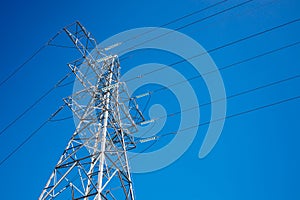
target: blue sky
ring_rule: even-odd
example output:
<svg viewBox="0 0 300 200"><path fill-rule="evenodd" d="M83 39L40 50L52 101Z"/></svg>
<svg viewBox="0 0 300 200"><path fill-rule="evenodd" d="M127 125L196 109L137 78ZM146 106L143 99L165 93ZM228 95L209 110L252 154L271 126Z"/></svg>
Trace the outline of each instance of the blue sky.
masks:
<svg viewBox="0 0 300 200"><path fill-rule="evenodd" d="M198 200L272 199L276 200L287 199L300 199L299 181L300 175L299 99L239 116L227 119L220 139L211 153L204 159L198 159L198 152L208 126L201 126L193 143L185 154L173 164L161 170L150 173L133 175L136 199L185 199ZM213 1L182 0L174 1L159 0L147 1L108 1L104 2L96 1L79 2L54 0L46 2L40 1L13 1L2 3L0 15L1 29L0 33L2 38L0 78L1 81L60 29L76 20L80 21L100 42L111 36L128 29L152 26L159 26L174 19L217 2ZM0 167L0 191L2 199L36 199L39 195L74 129L72 119L48 124L15 154ZM300 1L266 0L262 1L256 0L240 8L188 27L179 31L194 39L208 50L292 20L299 18ZM70 70L66 64L80 55L75 50L47 47L15 76L0 87L1 106L0 117L0 129L4 128ZM221 71L227 96L300 74L299 45L261 57ZM298 41L300 33L300 21L285 27L213 52L210 55L219 68ZM72 85L57 89L0 136L0 156L1 160L12 151L62 104L62 98L72 94ZM227 100L227 114L231 115L299 95L299 78ZM121 62L124 72L139 64L154 62L169 64L179 59L175 56L149 50L135 53L128 59ZM167 28L173 29L222 10L240 2L233 0L206 11L167 26ZM149 104L164 103L169 113L178 111L177 101L168 104L168 99L173 95L167 92L152 96ZM210 99L207 90L202 79L196 79L190 82L197 93L200 103L205 103ZM187 78L197 75L186 62L175 68ZM210 119L210 107L202 107L200 124ZM171 119L161 133L175 131L177 117ZM158 148L168 142L167 138L154 144L153 149ZM66 108L57 118L62 118L71 114ZM141 88L139 92L155 89L157 85L151 85L145 88Z"/></svg>

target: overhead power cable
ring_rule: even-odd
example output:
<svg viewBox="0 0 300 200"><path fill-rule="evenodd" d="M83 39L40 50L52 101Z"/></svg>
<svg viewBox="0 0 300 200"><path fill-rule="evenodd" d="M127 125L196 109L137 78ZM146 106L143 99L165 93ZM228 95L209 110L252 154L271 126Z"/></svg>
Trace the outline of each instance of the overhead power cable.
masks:
<svg viewBox="0 0 300 200"><path fill-rule="evenodd" d="M61 83L69 77L72 73L70 72L61 79L51 88L44 93L32 104L28 107L13 120L8 124L7 124L5 128L4 128L0 131L0 135L1 135L6 131L12 126L26 114L36 106L45 98L52 92L57 88L59 87Z"/></svg>
<svg viewBox="0 0 300 200"><path fill-rule="evenodd" d="M298 19L293 21L292 21L289 23L287 23L283 25L280 25L276 28L281 27L288 25L292 23L294 23L300 20ZM229 43L231 45L237 43L237 41ZM245 38L242 38L242 39L239 40L239 42L245 40ZM268 32L275 29L273 28L270 30L270 29L266 31ZM219 48L214 48L216 49L212 49L214 50L221 49ZM246 38L247 39L249 39L249 36L247 37ZM253 34L256 36L257 36L257 34ZM0 136L2 133L1 131ZM186 61L185 59L184 63ZM230 45L225 45L228 46ZM222 45L221 47L223 48ZM192 57L191 59L193 59ZM176 64L178 64L177 62Z"/></svg>
<svg viewBox="0 0 300 200"><path fill-rule="evenodd" d="M140 140L136 141L138 143L142 143L153 142L137 154L130 157L129 160L133 159L133 158L137 157L146 151L152 148L158 141L167 136L172 135L180 134L185 131L198 127L199 127L210 124L210 123L214 123L221 120L237 117L243 115L260 110L274 106L281 104L286 103L290 101L296 100L300 98L300 95L298 96L286 99L269 104L251 109L241 112L226 116L226 117L211 121L209 121L192 126L175 131L163 134L158 136L154 136Z"/></svg>
<svg viewBox="0 0 300 200"><path fill-rule="evenodd" d="M243 63L248 62L255 59L274 53L278 52L283 50L300 44L300 41L293 43L274 49L257 55L243 60L239 61L236 62L220 68L219 71L230 68ZM175 83L166 87L163 87L149 92L149 94L151 94L168 89L175 86L176 85L184 83L194 79L199 78L213 72L215 72L215 70L211 71L206 73L207 74L199 75L195 76L186 80ZM30 107L29 108L22 113L22 114L3 130L0 133L0 135L8 128L20 118L24 115L29 111ZM72 118L72 116L70 116L65 118L54 120L50 120L53 122L66 120ZM72 83L74 82L69 82L69 83L61 85L62 84L56 84L57 87L61 87ZM298 76L296 76L289 78L291 79L298 78ZM286 81L290 79L285 80L278 81L278 83ZM46 92L42 97L48 94L48 92ZM205 104L200 105L203 106L207 104ZM232 97L227 97L230 98Z"/></svg>
<svg viewBox="0 0 300 200"><path fill-rule="evenodd" d="M178 18L172 20L159 26L155 29L148 31L142 33L134 36L123 41L121 41L121 44L123 44L127 42L135 39L154 31L159 28L165 27L169 25L177 22L181 20L192 16L208 10L224 3L228 1L229 0L222 0L206 7L200 9L189 13ZM55 44L52 43L48 45L61 48L68 48L72 49L77 48L73 46L69 46L57 44Z"/></svg>
<svg viewBox="0 0 300 200"><path fill-rule="evenodd" d="M202 123L201 123L197 125L188 127L177 131L168 133L169 134L176 134L176 133L185 131L193 128L202 126L207 125L211 123L214 123L222 120L231 118L236 117L250 113L256 111L271 107L281 104L296 100L300 98L300 95L293 97L268 104L258 107L254 108L241 112L226 116L227 117L217 119L215 120L209 121ZM167 135L166 133L165 135Z"/></svg>
<svg viewBox="0 0 300 200"><path fill-rule="evenodd" d="M172 63L167 66L162 67L155 70L150 71L146 73L142 74L138 77L134 77L124 81L127 82L143 77L147 75L155 72L160 71L167 68L171 66L175 66L181 63L183 63L199 57L213 52L236 44L253 38L267 33L290 25L296 23L300 21L300 18L296 18L298 19L291 20L285 23L269 28L264 30L247 36L233 41L222 45L211 49L205 52L198 54L197 54L186 59L182 59L173 63Z"/></svg>
<svg viewBox="0 0 300 200"><path fill-rule="evenodd" d="M225 117L214 120L201 123L191 126L175 131L169 132L158 136L152 137L148 140L151 141L157 141L164 137L171 135L181 134L182 132L187 131L194 128L199 127L200 127L226 119L228 119L240 116L251 113L257 111L267 108L268 108L285 103L300 99L300 95L297 96L285 99L268 104L254 108L237 113L230 115L225 116ZM151 148L157 142L155 142L146 148L147 150Z"/></svg>
<svg viewBox="0 0 300 200"><path fill-rule="evenodd" d="M171 117L181 114L181 113L197 109L198 108L206 106L222 101L230 99L247 94L260 90L277 85L294 80L300 78L300 75L297 75L276 81L250 89L228 96L225 98L218 99L214 101L209 102L200 104L201 105L196 105L189 108L178 111L161 116L151 119L151 122L155 122L160 119Z"/></svg>
<svg viewBox="0 0 300 200"><path fill-rule="evenodd" d="M48 46L47 43L43 45L36 51L27 59L20 65L10 74L0 82L0 87L15 75L28 63L35 57L44 49Z"/></svg>
<svg viewBox="0 0 300 200"><path fill-rule="evenodd" d="M230 7L222 10L220 11L205 17L184 25L173 30L171 30L165 33L144 41L131 47L127 48L117 54L120 54L129 50L131 50L139 46L149 42L157 39L174 32L185 28L198 23L202 22L206 20L214 17L227 12L245 5L255 0L248 0Z"/></svg>
<svg viewBox="0 0 300 200"><path fill-rule="evenodd" d="M34 136L53 118L63 109L65 105L62 106L56 111L45 121L36 129L21 143L12 151L3 159L1 160L0 165L0 166L2 165L15 154L27 143L34 137L32 136Z"/></svg>
<svg viewBox="0 0 300 200"><path fill-rule="evenodd" d="M270 50L242 60L236 62L219 68L205 73L201 75L198 75L194 77L178 82L168 86L168 87L159 88L159 89L153 91L151 92L156 92L160 90L164 90L181 83L185 82L198 78L205 76L211 73L213 73L217 71L221 71L226 69L231 68L240 64L242 64L259 58L275 53L292 47L296 46L300 44L300 41L298 41ZM129 79L124 81L125 82L131 81L133 80L142 78L145 74L146 75L165 69L165 67L161 67L163 68L158 68L157 70L153 70L148 72L144 74L142 74L138 77L133 77ZM72 81L60 86L63 87L71 84L75 81Z"/></svg>
<svg viewBox="0 0 300 200"><path fill-rule="evenodd" d="M247 94L260 90L277 85L294 80L300 78L300 75L296 75L287 78L276 81L250 89L228 96L225 98L218 99L214 101L205 103L199 105L193 106L189 108L183 110L168 114L164 116L158 117L154 119L151 120L155 121L167 117L171 117L182 113L183 112L194 110L194 109L206 106L222 101L230 99Z"/></svg>
<svg viewBox="0 0 300 200"><path fill-rule="evenodd" d="M122 46L125 43L140 37L144 35L148 34L155 31L160 28L162 28L187 18L200 13L204 11L208 10L224 3L228 1L229 0L222 0L224 1L220 1L208 6L192 12L180 17L163 24L159 26L158 27L134 36L128 39L121 42Z"/></svg>
<svg viewBox="0 0 300 200"><path fill-rule="evenodd" d="M219 121L223 119L231 118L259 110L265 108L273 106L280 104L300 98L300 96L290 98L286 99L273 103L262 106L252 109L231 115L229 115L224 118L211 121L199 124L195 126L188 127L177 131L176 133L174 132L167 133L160 136L151 137L148 141L144 141L146 142L159 139L159 138L172 134L177 134L178 132L182 132L196 127L198 126L202 126ZM53 121L53 118L62 110L64 106L61 106L57 111L52 114L50 118L40 125L39 128L34 131L16 148L9 154L0 162L0 166L14 154L32 138L41 128L45 126L48 122ZM300 77L300 75L296 75L288 78L277 81L261 86L248 90L232 95L227 97L227 99L229 99L246 94L252 92L265 88L269 87L289 81ZM161 118L167 117L171 117L181 113L184 112L203 106L209 105L218 101L225 100L223 99L219 99L217 100L212 102L206 103L183 110L179 112L176 112L168 114L169 115L159 117L153 120L153 122L154 122ZM145 150L144 151L148 150L148 149L154 145L153 143L152 145ZM143 142L138 142L141 143L145 143ZM131 159L133 158L132 156Z"/></svg>
<svg viewBox="0 0 300 200"><path fill-rule="evenodd" d="M127 42L135 39L141 37L139 36L145 35L158 29L166 26L172 24L181 20L210 9L217 6L222 4L228 1L229 0L225 0L217 2L214 4L210 5L206 7L187 14L181 17L177 18L159 26L158 27L153 29L134 36L125 40L120 42L120 44L123 44ZM169 32L168 34L177 30L179 30L190 26L206 20L217 16L224 13L242 6L251 2L255 0L249 0L235 5L223 10L203 18L197 20L191 23L184 25ZM56 44L48 44L51 46L65 48L77 48L75 47L69 46ZM135 47L150 41L146 41L134 46L127 49L125 50L131 49ZM158 38L163 36L167 34L164 34L162 35L157 36ZM263 5L259 5L258 7L261 7L266 4L261 4ZM158 39L156 38L152 38L151 40ZM270 2L265 3L268 4L270 4Z"/></svg>
<svg viewBox="0 0 300 200"><path fill-rule="evenodd" d="M49 46L49 45L61 32L61 30L57 33L44 44L40 47L20 65L16 68L15 67L14 71L10 74L0 82L0 87L4 84L10 79L14 76L23 68L41 52L48 46Z"/></svg>
<svg viewBox="0 0 300 200"><path fill-rule="evenodd" d="M213 70L200 75L197 75L195 76L182 81L177 82L173 84L163 87L157 89L149 92L151 94L164 90L166 90L177 85L179 85L183 83L188 82L195 79L199 78L204 77L209 74L218 71L220 71L231 68L236 66L262 57L278 52L288 48L296 46L300 44L300 41L298 41L275 49L268 51L265 52L242 60L219 68L220 69Z"/></svg>
<svg viewBox="0 0 300 200"><path fill-rule="evenodd" d="M52 119L51 122L55 122L64 121L70 119L74 118L72 117L74 116L69 116L67 117L66 117L58 119Z"/></svg>
<svg viewBox="0 0 300 200"><path fill-rule="evenodd" d="M286 99L269 104L251 109L238 113L226 116L225 118L222 118L207 122L202 123L179 130L175 132L171 132L158 136L153 137L152 136L153 140L157 140L168 135L172 135L177 134L180 132L183 132L193 128L202 126L219 121L225 119L236 117L242 115L259 110L280 104L290 101L295 100L300 98L300 95L298 96ZM18 151L44 127L48 122L52 121L55 116L65 107L63 106L62 106L55 112L44 122L35 130L19 145L0 162L0 166L13 156ZM296 75L298 76L295 76L284 79L274 82L261 86L245 91L232 95L226 98L228 99L242 95L261 89L292 80L300 77L300 75ZM165 117L170 117L180 113L183 112L193 109L197 107L193 107L182 111L169 114ZM143 152L151 148L156 142L154 142L154 143L150 145L151 146L146 148ZM199 106L204 106L212 103L214 102L209 102L211 103L206 103ZM220 99L216 101L219 101L224 99ZM158 119L156 117L155 121ZM133 158L132 156L131 159Z"/></svg>
<svg viewBox="0 0 300 200"><path fill-rule="evenodd" d="M193 106L189 108L164 115L150 120L150 121L154 123L158 120L161 119L175 116L184 112L190 111L198 108L206 106L222 101L230 99L247 94L260 90L267 88L297 79L300 78L300 75L295 75L290 77L279 80L262 85L257 87L242 91L232 95L228 96L225 98L218 99L214 101L209 102L200 104L200 105ZM69 116L64 118L55 120L51 120L51 122L63 121L69 119L70 119L74 116ZM153 93L157 90L154 90L149 92L148 91L149 95L153 95ZM146 106L147 104L148 106L150 97L147 101ZM168 88L174 86L172 85L167 87L165 88ZM163 91L158 89L157 91Z"/></svg>
<svg viewBox="0 0 300 200"><path fill-rule="evenodd" d="M225 66L218 68L220 69L210 71L206 73L201 75L197 75L182 81L177 82L151 91L147 91L147 93L141 95L141 96L145 96L152 95L155 93L167 90L173 87L195 79L203 77L207 75L216 71L220 71L231 68L244 63L272 54L298 45L300 44L300 41L299 41L274 49L270 50L254 56L241 60ZM241 92L244 94L257 90L271 86L278 84L298 78L299 78L299 74L291 77L277 81L261 86L245 91ZM73 116L69 116L61 119L53 120L51 121L53 122L62 121L73 118L71 117ZM237 94L227 97L228 99L233 97L234 96L238 96L242 94L238 93ZM214 102L210 102L210 103L201 104L200 106L204 106L212 103ZM74 83L74 81L73 81L63 85L62 86L69 84ZM147 101L146 105L150 104L149 103L150 97ZM145 106L144 110L147 107Z"/></svg>

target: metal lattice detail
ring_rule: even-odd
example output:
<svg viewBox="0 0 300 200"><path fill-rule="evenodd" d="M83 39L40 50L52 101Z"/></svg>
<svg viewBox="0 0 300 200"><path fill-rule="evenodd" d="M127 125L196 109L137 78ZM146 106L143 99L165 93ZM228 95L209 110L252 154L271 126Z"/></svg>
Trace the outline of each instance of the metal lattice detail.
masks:
<svg viewBox="0 0 300 200"><path fill-rule="evenodd" d="M135 122L130 114L133 111L140 114L140 118L143 118L135 103L129 98L125 83L120 82L120 64L117 55L106 55L101 51L95 48L97 43L80 23L76 22L73 26L64 29L82 55L81 59L69 64L70 68L77 78L79 90L75 91L72 95L64 99L65 102L72 111L77 127L67 146L59 160L39 198L40 200L45 199L124 199L133 200L134 196L128 160L126 152L135 147L135 145L132 134L137 131ZM126 105L132 105L129 109Z"/></svg>

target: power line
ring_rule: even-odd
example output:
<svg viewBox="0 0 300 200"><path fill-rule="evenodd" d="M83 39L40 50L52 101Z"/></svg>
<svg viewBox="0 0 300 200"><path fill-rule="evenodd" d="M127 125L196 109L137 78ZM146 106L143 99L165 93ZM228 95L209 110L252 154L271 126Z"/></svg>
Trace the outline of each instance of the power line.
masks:
<svg viewBox="0 0 300 200"><path fill-rule="evenodd" d="M265 6L274 2L275 1L276 1L278 0L273 0L273 1L267 2L258 6L253 9L253 8L250 10L247 11L253 11L257 9L258 8ZM235 17L239 17L243 15L249 13L247 12L242 12L244 13L239 13L236 15L235 16ZM132 57L132 55L130 55L125 57L124 57L119 60L122 61ZM219 23L225 20L227 18L223 18L221 19L214 23L214 24ZM131 54L135 54L137 52L134 52ZM149 32L152 32L152 30L149 30ZM159 35L156 37L160 37L160 35ZM180 27L177 29L181 29ZM155 30L157 29L153 29L153 31ZM211 24L209 25L214 25L212 24ZM129 40L131 40L130 38Z"/></svg>
<svg viewBox="0 0 300 200"><path fill-rule="evenodd" d="M208 6L199 10L189 13L181 17L177 18L159 26L156 28L137 35L136 35L121 42L119 43L123 44L127 42L137 38L143 35L145 35L158 29L162 27L166 27L168 25L172 24L181 20L200 13L209 9L215 7L228 1L229 0L224 0ZM220 14L224 13L241 6L255 0L249 0L236 5L221 11L217 13L211 15L207 17L199 19L191 23L185 25L174 30L179 30L187 27L205 20L210 18L218 16ZM66 48L73 49L77 47L55 44L52 43L48 45L51 46L62 48ZM267 2L266 4L265 2L264 6L271 3L272 2ZM127 57L125 58L121 59L123 60L129 58ZM257 7L262 7L263 5L261 5ZM157 36L159 37L163 36L162 34L161 36ZM274 0L272 1L276 1L278 0ZM171 32L175 31L173 30L174 31L169 31ZM145 42L141 43L144 44ZM241 15L240 13L239 16ZM140 45L135 45L138 46ZM132 48L127 48L130 49Z"/></svg>
<svg viewBox="0 0 300 200"><path fill-rule="evenodd" d="M182 129L179 130L175 132L171 132L155 137L155 140L159 139L168 135L172 135L177 134L180 132L186 131L193 128L202 126L219 121L225 119L236 117L242 115L259 110L273 106L277 105L300 98L300 95L298 96L286 99L276 102L262 106L244 111L242 112L226 116L226 117L202 123ZM17 147L0 162L0 166L5 162L12 156L23 146L41 129L56 116L64 107L65 106L62 106L55 112L44 122L35 130ZM239 96L255 91L272 86L285 82L295 79L300 77L300 75L296 75L288 78L277 81L261 86L248 90L229 96L227 99L233 98ZM180 113L183 112L197 108L201 106L205 106L214 103L217 101L225 100L224 99L220 99L213 102L211 102L199 105L182 111L169 114L168 115L156 118L155 121L161 118L167 117L171 117ZM151 148L156 142L152 144L151 145L151 146L144 150L143 151L143 152ZM133 158L132 156L131 159Z"/></svg>
<svg viewBox="0 0 300 200"><path fill-rule="evenodd" d="M58 119L52 119L51 122L55 122L64 121L70 119L74 118L72 117L74 116L69 116L67 117L66 117Z"/></svg>
<svg viewBox="0 0 300 200"><path fill-rule="evenodd" d="M34 137L32 136L34 136L53 118L63 109L65 105L62 106L56 111L45 121L36 129L21 143L12 151L2 160L1 159L0 166L2 165L16 153L28 142Z"/></svg>
<svg viewBox="0 0 300 200"><path fill-rule="evenodd" d="M274 49L270 50L254 56L244 59L228 65L222 67L217 70L213 70L201 75L197 75L188 79L171 84L167 86L164 86L160 88L150 91L144 94L145 96L152 95L155 93L170 89L170 88L198 78L204 77L205 76L216 71L221 71L253 60L272 54L298 45L300 44L300 41L299 41ZM231 98L235 96L240 96L241 94L245 94L254 91L268 87L285 82L298 78L299 78L300 75L296 75L290 77L261 86L235 94L231 96L228 96L227 99ZM70 115L69 117L61 118L63 119L52 120L52 122L62 121L73 118ZM206 103L199 105L201 106L205 106L210 104L214 102L208 102L210 103ZM73 81L63 85L62 86L69 84L74 83L74 81ZM150 98L147 101L146 105L147 105L149 104ZM148 106L145 106L144 110L145 108ZM173 115L175 114L171 114L169 115ZM221 100L216 100L219 101Z"/></svg>
<svg viewBox="0 0 300 200"><path fill-rule="evenodd" d="M236 41L221 46L213 49L210 51L213 51L226 47L230 45L235 44L238 42L240 42L262 34L269 31L277 29L295 22L299 21L299 19L297 19L290 22L272 28L259 33L254 34ZM20 115L21 117L18 117L16 120L16 121L29 111L33 106L35 106L35 102L32 106L30 106L31 108L27 109L24 111L26 113ZM9 127L7 127L3 130L0 133L0 135L8 128L15 123L15 121L13 121L12 124L9 124ZM42 100L44 98L44 94L43 96L37 100L38 102ZM51 91L47 91L45 94L47 96L52 90L51 88ZM1 82L0 86L9 79L9 77L6 81L2 82ZM175 65L180 63L182 62L177 62L175 63L172 64ZM30 61L30 60L25 63L25 64ZM17 73L18 69L17 71L14 73ZM297 45L299 43L298 41ZM186 62L186 60L183 61ZM296 44L291 44L294 45ZM22 67L19 69L20 70ZM14 74L11 76L12 77ZM190 59L192 59L191 57ZM243 62L242 60L241 62Z"/></svg>
<svg viewBox="0 0 300 200"><path fill-rule="evenodd" d="M169 25L177 22L181 20L192 16L200 13L222 4L228 1L229 0L224 0L213 4L201 9L195 11L187 14L178 18L177 18L159 26L158 27L142 33L132 37L128 39L121 42L122 44L122 45L127 42L135 39L142 36L152 32L160 28L165 27Z"/></svg>
<svg viewBox="0 0 300 200"><path fill-rule="evenodd" d="M248 0L230 7L213 14L203 18L197 20L182 26L173 30L171 30L163 34L161 34L157 36L147 40L138 44L128 48L118 53L119 54L120 54L127 51L135 48L136 47L149 42L157 39L169 34L178 30L180 30L190 26L206 20L214 17L227 12L234 9L238 8L251 2L255 0Z"/></svg>
<svg viewBox="0 0 300 200"><path fill-rule="evenodd" d="M199 54L198 54L187 59L183 59L167 66L173 66L187 61L203 55L232 45L252 38L266 33L285 26L289 25L298 21L299 21L299 17L298 19L290 21L290 22L276 26L254 34L248 36L225 44L212 49L206 52ZM254 0L249 0L226 9L219 12L218 13L220 14L243 5L249 3ZM199 23L199 22L204 20L203 18L191 23L180 27L174 30L179 30L184 28L193 24ZM142 76L158 71L159 71L164 69L168 67L164 67L157 69L144 74ZM210 18L219 15L216 13L214 14L204 18L205 19ZM124 81L127 82L141 77L137 77ZM222 1L212 5L217 5L221 3L225 3ZM73 80L72 82L66 83L65 85L73 84ZM172 23L172 21L163 25L160 26L163 26ZM182 17L181 18L185 18L187 16L192 14L192 13ZM180 18L177 19L173 20L173 21L180 20ZM156 38L152 38L151 40L158 39ZM143 44L147 42L148 41L144 41ZM194 11L196 12L200 12L200 10L198 11ZM160 37L164 35L162 35L157 36ZM138 36L136 36L132 38L136 38ZM291 44L292 46L296 44ZM286 48L288 47L284 47L282 48ZM121 60L125 59L123 58L124 59L119 59ZM174 31L169 31L172 32ZM57 46L59 45L54 45Z"/></svg>
<svg viewBox="0 0 300 200"><path fill-rule="evenodd" d="M152 144L148 145L146 148L139 152L141 154L137 154L129 158L130 159L132 159L136 157L153 147L161 138L171 135L181 134L183 132L197 127L201 127L208 124L217 122L218 121L222 120L236 117L253 112L267 108L281 104L298 99L300 98L300 94L299 96L293 97L279 101L269 104L258 107L241 112L226 116L226 117L210 121L209 121L192 126L186 128L171 132L163 134L159 136L156 136L149 138L150 139L146 142L152 142ZM138 142L141 143L146 143L144 142Z"/></svg>
<svg viewBox="0 0 300 200"><path fill-rule="evenodd" d="M221 71L247 62L263 57L280 51L284 50L288 48L296 46L300 44L300 41L298 41L275 49L259 54L252 57L247 58L225 66L215 70L210 71L200 75L197 75L193 77L187 79L173 84L166 87L162 87L157 89L150 92L151 94L163 90L169 89L169 88L195 79L203 77L209 74L217 71Z"/></svg>
<svg viewBox="0 0 300 200"><path fill-rule="evenodd" d="M177 85L186 82L199 78L203 77L211 73L213 73L217 71L220 71L231 68L244 63L266 56L274 53L279 52L292 47L296 46L300 44L300 40L296 42L292 43L276 48L262 53L233 63L219 68L219 69L212 70L200 75L200 74L182 81L169 85L166 87L159 88L155 90L151 91L149 91L150 95L151 93L160 92L158 91L169 89L169 88ZM73 81L71 81L67 83L60 86L61 87L63 87L71 84L75 82ZM124 82L130 81L137 78L137 77L135 77L133 78L126 80ZM152 71L151 71L148 73L152 73L156 71L154 70ZM160 67L158 70L162 70ZM139 77L138 78L142 78L140 77Z"/></svg>
<svg viewBox="0 0 300 200"><path fill-rule="evenodd" d="M165 27L169 25L179 21L183 19L187 18L196 14L198 14L211 8L215 7L224 3L228 1L229 0L222 0L224 1L220 1L206 7L199 10L193 11L195 12L190 13L178 18L164 24L158 27Z"/></svg>
<svg viewBox="0 0 300 200"><path fill-rule="evenodd" d="M49 46L49 44L62 32L60 31L57 33L44 44L40 47L20 65L10 74L0 82L0 87L4 84L14 76L23 68L34 58L48 46Z"/></svg>
<svg viewBox="0 0 300 200"><path fill-rule="evenodd" d="M0 87L15 75L28 63L35 57L43 50L49 45L45 44L44 44L27 59L20 65L10 74L0 82Z"/></svg>
<svg viewBox="0 0 300 200"><path fill-rule="evenodd" d="M250 89L234 94L229 96L225 98L221 98L214 101L205 103L195 106L179 111L165 115L165 116L158 117L152 120L154 120L155 121L162 118L176 116L174 115L180 114L183 112L185 112L196 109L197 108L207 106L212 104L218 102L230 99L247 94L253 92L270 87L276 85L282 84L282 83L286 82L300 78L300 75L296 75L294 76L293 76L283 79L273 82L260 86Z"/></svg>
<svg viewBox="0 0 300 200"><path fill-rule="evenodd" d="M71 75L71 72L69 73L61 79L51 88L41 95L33 104L28 107L12 121L3 129L0 131L0 135L1 135L12 126L26 114L36 106L45 98L53 91L60 86L61 83Z"/></svg>
<svg viewBox="0 0 300 200"><path fill-rule="evenodd" d="M169 25L177 22L181 20L192 16L200 13L222 4L228 1L229 0L222 0L206 7L200 9L189 13L178 18L172 20L168 22L163 24L152 30L147 31L143 33L136 35L121 42L123 44L127 42L135 39L142 36L154 31L160 28L165 27ZM62 48L66 48L73 49L77 47L63 45L55 44L52 43L48 45L51 46Z"/></svg>
<svg viewBox="0 0 300 200"><path fill-rule="evenodd" d="M300 75L296 75L287 78L276 81L250 89L234 94L229 96L225 98L221 98L211 102L203 103L199 105L193 106L189 108L182 110L178 111L165 115L152 119L150 119L154 122L160 119L168 117L172 117L181 113L184 112L190 111L198 108L210 105L214 103L234 98L240 96L257 91L263 89L273 86L281 84L285 82L286 82L300 78Z"/></svg>
<svg viewBox="0 0 300 200"><path fill-rule="evenodd" d="M159 26L158 27L140 34L136 35L121 42L119 43L123 44L127 42L137 38L143 35L145 35L158 29L161 27L166 27L166 26L181 20L189 17L196 14L200 13L209 9L215 7L228 1L229 0L224 0L208 6L199 10L197 10L181 17L177 18ZM125 50L128 50L140 45L156 39L170 33L187 27L198 23L217 16L221 14L225 13L236 8L240 7L253 1L255 0L249 0L244 2L243 2L218 12L203 18L197 20L188 24L182 26L165 34L159 35L155 38L150 39L149 41L145 41L133 47L128 48ZM51 46L63 48L75 48L77 47L65 46L67 45L52 44L48 44ZM269 4L271 2L269 2L265 4ZM120 53L119 51L118 55Z"/></svg>
<svg viewBox="0 0 300 200"><path fill-rule="evenodd" d="M44 126L45 126L47 122L52 121L54 121L52 119L60 112L62 108L60 108L60 109L53 114L52 114L50 118L46 121L28 137L15 149L4 159L0 162L0 166L14 154L24 145ZM296 75L288 78L277 81L261 86L248 90L229 96L226 98L228 99L242 95L258 90L272 86L285 82L295 79L300 77L300 75ZM259 107L238 113L232 115L226 116L226 119L238 116L259 110L265 108L273 106L280 104L300 98L300 96L296 96L298 97L295 97L283 100L270 104ZM219 119L212 121L203 123L177 131L177 133L180 132L199 126L201 126L218 121L224 119L222 118L223 119ZM220 99L213 102L206 103L199 105L202 106L208 105L215 102L218 101L224 100L225 99ZM174 113L169 114L165 117L170 117L180 113L182 112L176 112ZM194 109L197 107L193 107L182 111L183 112L185 112L192 109ZM174 134L174 132L172 132L158 137L163 137L167 135ZM276 49L277 52L279 49L283 49L283 47ZM291 46L292 45L287 45L286 48ZM273 51L268 51L271 52L275 52L275 50L271 50ZM242 62L238 62L236 63L240 63ZM152 147L154 144L150 146ZM254 56L257 57L259 56ZM248 60L250 59L245 59Z"/></svg>
<svg viewBox="0 0 300 200"><path fill-rule="evenodd" d="M151 148L158 142L158 138L153 139L155 140L150 140L154 142L153 143L149 145L144 149L142 151L138 152L140 154L136 154L130 157L129 156L129 160L133 159L133 158L137 157Z"/></svg>
<svg viewBox="0 0 300 200"><path fill-rule="evenodd" d="M209 121L192 126L186 127L188 128L180 129L181 130L170 132L159 136L158 135L156 139L160 139L161 137L165 137L165 136L178 134L181 132L183 132L194 128L199 127L210 124L210 123L214 123L222 120L237 117L243 115L260 110L271 107L281 104L286 103L291 101L296 100L300 98L300 94L299 96L297 96L285 99L275 102L258 107L244 111L230 115L229 115L225 117L210 121Z"/></svg>
<svg viewBox="0 0 300 200"><path fill-rule="evenodd" d="M153 121L154 124L157 120L168 117L172 117L181 113L184 112L190 111L195 109L198 108L210 105L217 102L230 99L247 94L260 90L277 85L294 80L300 78L300 75L296 75L276 81L259 86L254 88L250 89L228 96L225 98L218 99L214 101L200 104L200 105L193 106L189 108L179 111L175 112L162 116L158 117L154 119L150 119ZM70 119L73 117L71 116L56 120L51 120L51 122L63 121L64 120ZM151 91L153 92L149 92L151 95L155 92ZM150 101L147 101L147 105L149 102ZM153 127L152 125L152 127L151 130Z"/></svg>
<svg viewBox="0 0 300 200"><path fill-rule="evenodd" d="M291 20L287 22L264 30L247 36L236 40L222 45L211 49L205 52L198 54L197 54L186 59L182 59L173 63L172 63L167 66L162 67L155 70L153 70L143 74L141 74L141 77L167 68L170 66L174 66L191 60L201 56L227 47L253 38L281 28L288 26L292 24L300 21L300 18L296 18L298 19ZM140 77L135 77L128 80L125 80L125 82L127 82L140 78Z"/></svg>

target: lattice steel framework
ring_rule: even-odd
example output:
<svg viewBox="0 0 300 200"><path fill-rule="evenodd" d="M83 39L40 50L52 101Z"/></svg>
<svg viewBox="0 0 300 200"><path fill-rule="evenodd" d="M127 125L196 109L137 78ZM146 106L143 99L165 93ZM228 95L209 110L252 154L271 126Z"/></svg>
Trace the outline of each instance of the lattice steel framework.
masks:
<svg viewBox="0 0 300 200"><path fill-rule="evenodd" d="M87 30L78 22L63 28L83 57L69 64L70 68L75 75L77 80L77 88L72 95L64 99L65 102L72 111L77 125L76 129L59 160L39 198L40 200L49 199L106 199L119 199L134 200L134 195L128 160L126 152L130 149L135 148L135 145L132 134L137 131L136 126L136 122L130 113L138 113L138 120L144 120L142 115L133 99L129 98L125 83L120 82L120 64L117 55L107 55L101 50L97 49L97 44L95 40Z"/></svg>

